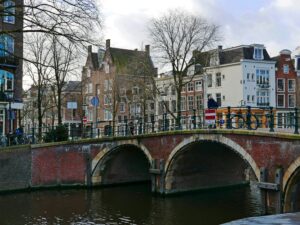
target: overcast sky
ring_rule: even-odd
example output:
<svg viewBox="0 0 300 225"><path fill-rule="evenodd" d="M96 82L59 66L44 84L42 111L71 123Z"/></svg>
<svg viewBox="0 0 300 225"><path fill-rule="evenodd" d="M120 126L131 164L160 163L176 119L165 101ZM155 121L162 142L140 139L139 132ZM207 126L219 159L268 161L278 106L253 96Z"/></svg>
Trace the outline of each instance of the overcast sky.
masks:
<svg viewBox="0 0 300 225"><path fill-rule="evenodd" d="M104 39L111 39L111 46L115 47L132 49L138 48L150 42L147 36L147 24L152 17L156 17L172 8L180 8L204 17L210 21L221 26L221 32L224 40L219 44L225 47L231 47L243 44L250 44L257 43L265 45L271 56L276 56L281 49L289 49L293 52L296 47L300 45L300 0L125 0L98 0L101 4L101 9L104 15L105 20Z"/></svg>

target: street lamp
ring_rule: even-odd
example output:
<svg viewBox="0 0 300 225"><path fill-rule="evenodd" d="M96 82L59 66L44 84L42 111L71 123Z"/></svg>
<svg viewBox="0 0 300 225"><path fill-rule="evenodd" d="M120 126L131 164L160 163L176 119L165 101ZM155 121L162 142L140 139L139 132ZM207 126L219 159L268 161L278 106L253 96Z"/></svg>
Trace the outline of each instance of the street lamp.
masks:
<svg viewBox="0 0 300 225"><path fill-rule="evenodd" d="M11 122L12 118L11 103L11 102L13 99L13 90L5 90L6 99L8 102L9 106L8 110L8 114L9 130L9 134L13 133L12 132L12 120Z"/></svg>

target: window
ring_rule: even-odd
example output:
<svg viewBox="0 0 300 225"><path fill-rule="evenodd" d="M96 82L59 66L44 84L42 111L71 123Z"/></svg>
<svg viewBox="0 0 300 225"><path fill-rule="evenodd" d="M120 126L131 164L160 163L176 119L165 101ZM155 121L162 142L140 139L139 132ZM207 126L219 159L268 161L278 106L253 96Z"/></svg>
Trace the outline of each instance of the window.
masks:
<svg viewBox="0 0 300 225"><path fill-rule="evenodd" d="M176 95L176 89L174 85L172 85L171 88L171 93L172 95Z"/></svg>
<svg viewBox="0 0 300 225"><path fill-rule="evenodd" d="M86 75L87 77L91 77L91 71L88 67L86 70Z"/></svg>
<svg viewBox="0 0 300 225"><path fill-rule="evenodd" d="M194 91L194 84L195 83L191 82L187 84L188 86L188 91L190 92Z"/></svg>
<svg viewBox="0 0 300 225"><path fill-rule="evenodd" d="M285 64L283 66L283 72L284 74L288 74L289 72L289 65Z"/></svg>
<svg viewBox="0 0 300 225"><path fill-rule="evenodd" d="M141 113L141 104L139 103L133 103L132 105L131 103L130 111L132 115L136 115Z"/></svg>
<svg viewBox="0 0 300 225"><path fill-rule="evenodd" d="M149 110L154 110L155 108L155 104L156 103L152 102L150 103L149 104Z"/></svg>
<svg viewBox="0 0 300 225"><path fill-rule="evenodd" d="M300 71L300 57L298 58L296 58L296 70Z"/></svg>
<svg viewBox="0 0 300 225"><path fill-rule="evenodd" d="M108 63L106 61L104 64L104 69L106 74L108 74L110 72L110 68Z"/></svg>
<svg viewBox="0 0 300 225"><path fill-rule="evenodd" d="M125 103L124 102L120 102L119 105L119 111L121 112L125 112Z"/></svg>
<svg viewBox="0 0 300 225"><path fill-rule="evenodd" d="M14 24L15 22L15 3L13 1L9 0L5 1L4 1L3 7L4 5L4 11L3 22L8 23Z"/></svg>
<svg viewBox="0 0 300 225"><path fill-rule="evenodd" d="M134 95L138 95L139 93L139 88L137 87L133 87L132 90L132 94Z"/></svg>
<svg viewBox="0 0 300 225"><path fill-rule="evenodd" d="M201 91L202 89L202 81L196 81L195 84L195 90L197 91Z"/></svg>
<svg viewBox="0 0 300 225"><path fill-rule="evenodd" d="M268 87L269 87L269 70L263 69L256 69L256 73L257 83L259 86Z"/></svg>
<svg viewBox="0 0 300 225"><path fill-rule="evenodd" d="M186 109L186 97L181 97L181 111L185 111Z"/></svg>
<svg viewBox="0 0 300 225"><path fill-rule="evenodd" d="M92 89L93 85L92 83L88 83L86 86L86 92L87 94L91 94L92 93Z"/></svg>
<svg viewBox="0 0 300 225"><path fill-rule="evenodd" d="M277 96L277 107L284 107L284 95L282 94L278 95Z"/></svg>
<svg viewBox="0 0 300 225"><path fill-rule="evenodd" d="M285 90L285 88L283 87L285 86L284 82L285 84L284 79L277 79L277 91L280 91L281 92Z"/></svg>
<svg viewBox="0 0 300 225"><path fill-rule="evenodd" d="M222 105L221 100L221 93L216 93L216 101L219 107L220 106Z"/></svg>
<svg viewBox="0 0 300 225"><path fill-rule="evenodd" d="M247 80L250 80L250 73L247 73Z"/></svg>
<svg viewBox="0 0 300 225"><path fill-rule="evenodd" d="M12 91L14 88L14 76L13 74L9 72L4 70L0 70L0 91L5 92L3 91L10 90Z"/></svg>
<svg viewBox="0 0 300 225"><path fill-rule="evenodd" d="M295 92L295 80L291 79L289 79L288 82L288 91L291 92Z"/></svg>
<svg viewBox="0 0 300 225"><path fill-rule="evenodd" d="M221 86L221 73L217 73L216 76L216 86L219 87Z"/></svg>
<svg viewBox="0 0 300 225"><path fill-rule="evenodd" d="M254 73L252 73L251 76L252 82L254 79Z"/></svg>
<svg viewBox="0 0 300 225"><path fill-rule="evenodd" d="M111 96L107 94L105 95L104 96L104 105L110 105L111 103Z"/></svg>
<svg viewBox="0 0 300 225"><path fill-rule="evenodd" d="M295 107L295 95L288 95L288 107L290 108Z"/></svg>
<svg viewBox="0 0 300 225"><path fill-rule="evenodd" d="M172 100L171 102L171 106L172 108L171 107L172 112L176 112L176 100Z"/></svg>
<svg viewBox="0 0 300 225"><path fill-rule="evenodd" d="M120 92L120 96L126 96L126 89L125 88L121 88Z"/></svg>
<svg viewBox="0 0 300 225"><path fill-rule="evenodd" d="M247 95L247 102L250 102L250 95Z"/></svg>
<svg viewBox="0 0 300 225"><path fill-rule="evenodd" d="M256 101L255 100L255 95L252 95L252 102Z"/></svg>
<svg viewBox="0 0 300 225"><path fill-rule="evenodd" d="M188 110L193 110L194 108L194 97L192 96L188 96Z"/></svg>
<svg viewBox="0 0 300 225"><path fill-rule="evenodd" d="M198 95L197 97L196 95L196 109L198 110L203 109L203 99L202 95Z"/></svg>
<svg viewBox="0 0 300 225"><path fill-rule="evenodd" d="M266 90L260 90L262 91L258 91L257 94L257 106L269 106L270 102L269 104L269 92Z"/></svg>
<svg viewBox="0 0 300 225"><path fill-rule="evenodd" d="M110 111L106 109L104 109L104 119L105 121L112 120L112 115L111 111Z"/></svg>
<svg viewBox="0 0 300 225"><path fill-rule="evenodd" d="M14 52L14 38L8 35L1 35L0 38L0 57L9 56L13 54Z"/></svg>
<svg viewBox="0 0 300 225"><path fill-rule="evenodd" d="M164 113L164 105L163 101L160 101L158 104L158 114L161 115Z"/></svg>
<svg viewBox="0 0 300 225"><path fill-rule="evenodd" d="M108 80L104 80L104 91L108 91L109 87L109 81Z"/></svg>
<svg viewBox="0 0 300 225"><path fill-rule="evenodd" d="M254 49L254 53L253 58L256 60L262 60L263 58L263 50L264 49L255 47Z"/></svg>
<svg viewBox="0 0 300 225"><path fill-rule="evenodd" d="M97 84L95 86L96 91L96 95L99 96L100 94L100 86L101 85Z"/></svg>
<svg viewBox="0 0 300 225"><path fill-rule="evenodd" d="M212 74L208 74L207 77L207 87L212 87Z"/></svg>

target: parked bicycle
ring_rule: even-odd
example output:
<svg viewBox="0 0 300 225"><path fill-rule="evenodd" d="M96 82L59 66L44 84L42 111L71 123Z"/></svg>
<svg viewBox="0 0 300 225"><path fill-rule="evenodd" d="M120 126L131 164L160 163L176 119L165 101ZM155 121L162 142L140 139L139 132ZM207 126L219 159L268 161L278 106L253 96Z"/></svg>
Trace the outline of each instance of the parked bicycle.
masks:
<svg viewBox="0 0 300 225"><path fill-rule="evenodd" d="M259 120L255 114L250 113L248 114L243 115L241 114L235 114L230 117L231 123L231 128L236 129L240 129L245 128L249 130L257 130L257 129L259 126Z"/></svg>

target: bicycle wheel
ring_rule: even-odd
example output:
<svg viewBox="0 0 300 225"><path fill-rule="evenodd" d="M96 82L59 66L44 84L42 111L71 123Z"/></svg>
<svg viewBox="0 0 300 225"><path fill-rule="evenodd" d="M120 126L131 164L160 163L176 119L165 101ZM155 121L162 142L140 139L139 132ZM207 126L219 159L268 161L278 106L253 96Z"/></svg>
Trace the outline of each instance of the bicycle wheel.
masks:
<svg viewBox="0 0 300 225"><path fill-rule="evenodd" d="M257 129L259 126L259 121L256 115L252 114L251 115L250 119L251 123L250 126L250 130L257 130Z"/></svg>
<svg viewBox="0 0 300 225"><path fill-rule="evenodd" d="M245 121L242 115L234 115L230 118L231 120L231 128L236 129L242 129L244 127L245 123Z"/></svg>

